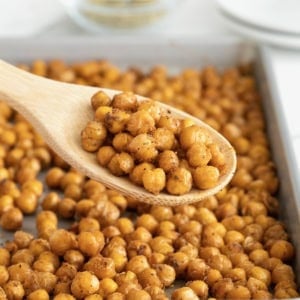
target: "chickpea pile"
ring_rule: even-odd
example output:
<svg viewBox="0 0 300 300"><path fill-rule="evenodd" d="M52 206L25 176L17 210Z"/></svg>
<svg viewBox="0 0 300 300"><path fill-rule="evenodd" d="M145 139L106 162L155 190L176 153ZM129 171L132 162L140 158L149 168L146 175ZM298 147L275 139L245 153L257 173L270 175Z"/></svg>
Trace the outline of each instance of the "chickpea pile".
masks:
<svg viewBox="0 0 300 300"><path fill-rule="evenodd" d="M232 182L221 192L198 203L174 207L154 206L138 202L85 177L71 168L48 148L44 142L21 116L0 101L0 224L3 231L13 231L12 238L0 246L0 299L70 299L145 300L243 299L299 298L299 288L296 284L296 275L292 267L295 251L283 223L278 219L279 205L276 195L278 180L268 144L260 101L250 66L245 66L228 69L221 73L210 67L201 70L187 69L175 76L169 75L164 67L155 67L148 74L134 68L123 72L106 61L93 61L71 65L58 61L35 61L31 67L19 66L36 74L68 82L106 87L129 91L168 103L195 115L221 132L234 146L238 155L238 168ZM28 233L22 229L24 217L35 221L36 233ZM62 228L59 221L69 219L69 228Z"/></svg>
<svg viewBox="0 0 300 300"><path fill-rule="evenodd" d="M208 132L205 128L195 125L191 120L185 119L181 120L173 116L156 102L149 99L139 103L135 95L131 92L125 92L115 95L112 100L103 91L99 91L91 99L91 103L94 110L94 120L89 122L81 133L81 141L83 149L89 152L97 152L97 160L100 165L108 168L113 175L120 176L128 176L133 183L143 186L149 192L156 194L164 190L173 195L180 195L188 193L193 185L197 188L202 190L212 188L217 185L221 170L225 163L225 158L218 145L213 142Z"/></svg>

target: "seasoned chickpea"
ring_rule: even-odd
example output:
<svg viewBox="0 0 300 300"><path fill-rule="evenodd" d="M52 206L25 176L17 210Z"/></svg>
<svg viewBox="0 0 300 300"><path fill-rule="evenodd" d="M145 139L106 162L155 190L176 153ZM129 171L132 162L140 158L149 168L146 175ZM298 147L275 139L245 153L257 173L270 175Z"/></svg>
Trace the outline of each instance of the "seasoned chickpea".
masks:
<svg viewBox="0 0 300 300"><path fill-rule="evenodd" d="M131 289L126 296L126 300L150 300L152 299L150 295L144 290L139 290Z"/></svg>
<svg viewBox="0 0 300 300"><path fill-rule="evenodd" d="M154 140L155 145L158 150L163 151L172 149L175 142L175 137L173 133L173 132L166 128L157 128L154 132L153 134Z"/></svg>
<svg viewBox="0 0 300 300"><path fill-rule="evenodd" d="M273 269L271 279L272 277L272 283L278 283L281 281L287 280L294 281L295 276L291 267L291 266L284 264L279 264Z"/></svg>
<svg viewBox="0 0 300 300"><path fill-rule="evenodd" d="M99 91L93 95L91 99L91 102L92 108L96 111L98 107L103 106L109 106L111 102L111 100L109 96L104 92L103 91Z"/></svg>
<svg viewBox="0 0 300 300"><path fill-rule="evenodd" d="M21 228L23 221L23 216L22 212L19 208L13 207L2 213L0 221L0 223L3 229L13 231L18 229Z"/></svg>
<svg viewBox="0 0 300 300"><path fill-rule="evenodd" d="M205 129L195 125L193 125L182 129L180 135L180 143L183 149L188 149L193 145L198 143L203 144L207 144L209 141L209 136L206 130Z"/></svg>
<svg viewBox="0 0 300 300"><path fill-rule="evenodd" d="M197 295L192 288L188 287L181 287L183 288L176 289L172 294L171 299L174 300L195 300L199 299Z"/></svg>
<svg viewBox="0 0 300 300"><path fill-rule="evenodd" d="M50 299L49 295L47 291L43 289L38 289L34 291L29 294L27 298L29 300L46 300Z"/></svg>
<svg viewBox="0 0 300 300"><path fill-rule="evenodd" d="M230 290L226 295L226 298L229 299L251 299L251 295L249 290L245 287L240 285L236 285L234 289Z"/></svg>
<svg viewBox="0 0 300 300"><path fill-rule="evenodd" d="M118 285L113 279L109 278L104 278L100 281L99 286L98 294L99 292L103 297L107 297L107 295L108 295L115 292L117 290L118 286Z"/></svg>
<svg viewBox="0 0 300 300"><path fill-rule="evenodd" d="M8 299L22 300L25 295L25 292L23 287L21 283L19 281L15 280L11 280L2 286Z"/></svg>
<svg viewBox="0 0 300 300"><path fill-rule="evenodd" d="M145 162L151 162L157 157L158 153L157 149L155 147L155 143L153 137L147 134L140 134L135 137L132 140L128 146L129 151L138 161Z"/></svg>
<svg viewBox="0 0 300 300"><path fill-rule="evenodd" d="M8 250L4 248L0 248L0 265L3 266L8 266L10 262L10 254Z"/></svg>
<svg viewBox="0 0 300 300"><path fill-rule="evenodd" d="M127 131L133 136L136 136L140 134L152 133L155 129L155 121L151 114L144 110L141 110L134 113L130 116L126 126Z"/></svg>
<svg viewBox="0 0 300 300"><path fill-rule="evenodd" d="M86 126L82 132L81 135L81 141L83 149L89 152L93 152L97 151L102 144L105 139L107 135L107 131L105 127L102 123L94 121L90 121Z"/></svg>
<svg viewBox="0 0 300 300"><path fill-rule="evenodd" d="M51 249L55 254L59 255L63 255L67 252L66 251L74 249L76 246L76 242L75 238L73 234L63 229L59 229L55 231L54 231L52 235L50 236L49 241Z"/></svg>
<svg viewBox="0 0 300 300"><path fill-rule="evenodd" d="M85 264L84 268L88 271L89 271L95 275L96 275L99 280L106 278L113 278L116 274L115 264L113 259L108 257L94 256Z"/></svg>
<svg viewBox="0 0 300 300"><path fill-rule="evenodd" d="M43 200L41 205L42 205L43 210L49 210L55 212L57 211L58 204L60 200L60 199L57 193L55 192L49 192L51 193L47 194Z"/></svg>
<svg viewBox="0 0 300 300"><path fill-rule="evenodd" d="M71 287L72 294L78 299L81 299L85 297L95 293L99 288L99 281L96 276L91 273L87 271L83 271L85 272L78 272L72 282Z"/></svg>
<svg viewBox="0 0 300 300"><path fill-rule="evenodd" d="M158 102L150 100L145 100L147 101L140 102L138 107L138 111L144 110L146 111L152 116L156 123L158 122L161 116L162 112L162 111L161 107L160 107Z"/></svg>
<svg viewBox="0 0 300 300"><path fill-rule="evenodd" d="M137 100L135 94L131 92L122 92L124 93L116 94L113 98L112 103L112 107L117 108L122 110L135 111L137 107Z"/></svg>
<svg viewBox="0 0 300 300"><path fill-rule="evenodd" d="M113 139L112 144L115 150L116 150L119 152L125 152L128 150L128 146L131 141L133 138L130 134L126 133L119 133L115 135Z"/></svg>
<svg viewBox="0 0 300 300"><path fill-rule="evenodd" d="M219 178L220 174L219 170L215 167L211 166L203 166L201 167L197 167L193 174L193 176L194 182L197 188L202 189L207 189L212 188L217 185Z"/></svg>
<svg viewBox="0 0 300 300"><path fill-rule="evenodd" d="M281 259L283 262L288 261L292 259L294 255L294 249L293 245L289 242L284 240L278 240L274 242L270 249L270 255L271 257L275 257Z"/></svg>
<svg viewBox="0 0 300 300"><path fill-rule="evenodd" d="M113 108L112 111L107 113L105 117L104 122L105 127L103 128L107 128L110 133L116 134L121 132L124 131L125 128L128 121L130 117L130 115L124 111L121 110L116 108Z"/></svg>
<svg viewBox="0 0 300 300"><path fill-rule="evenodd" d="M114 147L108 146L103 146L102 148L101 146L97 153L97 160L101 166L107 166L111 160L114 155L116 154L116 151L112 148Z"/></svg>
<svg viewBox="0 0 300 300"><path fill-rule="evenodd" d="M73 265L78 269L83 265L85 259L83 255L80 251L76 250L68 250L64 255L64 260L69 263Z"/></svg>
<svg viewBox="0 0 300 300"><path fill-rule="evenodd" d="M160 128L165 128L169 130L174 134L178 134L180 130L180 120L170 115L166 114L161 116L157 123L157 127Z"/></svg>
<svg viewBox="0 0 300 300"><path fill-rule="evenodd" d="M103 233L100 231L96 231L88 232L82 231L78 236L78 247L80 251L84 254L88 256L94 256L99 253L103 248L105 244Z"/></svg>
<svg viewBox="0 0 300 300"><path fill-rule="evenodd" d="M0 265L0 286L2 286L7 282L9 278L9 274L6 267L2 265Z"/></svg>
<svg viewBox="0 0 300 300"><path fill-rule="evenodd" d="M160 191L164 189L166 182L166 176L164 170L160 168L156 168L152 170L146 170L143 174L142 179L144 188L148 191L154 194L159 194Z"/></svg>
<svg viewBox="0 0 300 300"><path fill-rule="evenodd" d="M195 293L200 299L206 299L208 296L208 286L204 281L200 280L193 280L195 281L191 281L187 282L186 286L192 289Z"/></svg>
<svg viewBox="0 0 300 300"><path fill-rule="evenodd" d="M143 174L148 170L152 170L155 168L154 165L150 163L145 162L140 164L139 164L134 167L132 171L129 175L130 180L136 184L139 185L143 185Z"/></svg>
<svg viewBox="0 0 300 300"><path fill-rule="evenodd" d="M71 295L67 293L59 293L55 295L53 299L56 300L75 300L75 298Z"/></svg>
<svg viewBox="0 0 300 300"><path fill-rule="evenodd" d="M148 286L155 286L162 287L162 283L159 278L155 269L151 268L145 268L145 269L138 273L137 275L139 282L142 286L144 288Z"/></svg>
<svg viewBox="0 0 300 300"><path fill-rule="evenodd" d="M127 174L131 172L134 166L134 161L130 154L129 154L125 152L121 152L123 153L118 153L113 155L109 163L108 162L108 167L112 174L116 175L117 176L121 176Z"/></svg>
<svg viewBox="0 0 300 300"><path fill-rule="evenodd" d="M206 166L210 160L212 156L210 151L208 147L204 144L198 143L191 145L187 152L187 157L189 164L193 167L195 167Z"/></svg>
<svg viewBox="0 0 300 300"><path fill-rule="evenodd" d="M170 194L177 195L181 195L186 193L190 191L192 186L192 177L191 172L184 168L177 168L172 170L171 170L169 174L168 174L166 186L167 190Z"/></svg>
<svg viewBox="0 0 300 300"><path fill-rule="evenodd" d="M108 106L101 106L96 109L94 117L95 121L102 122L106 119L107 115L107 114L112 112L112 107Z"/></svg>
<svg viewBox="0 0 300 300"><path fill-rule="evenodd" d="M176 272L175 272L174 268L166 264L157 264L153 266L156 271L157 275L164 287L167 287L172 285L175 280L176 276Z"/></svg>
<svg viewBox="0 0 300 300"><path fill-rule="evenodd" d="M150 267L150 266L146 257L142 255L137 255L139 256L132 257L128 262L126 266L126 270L128 271L132 271L133 273L137 274L146 269Z"/></svg>

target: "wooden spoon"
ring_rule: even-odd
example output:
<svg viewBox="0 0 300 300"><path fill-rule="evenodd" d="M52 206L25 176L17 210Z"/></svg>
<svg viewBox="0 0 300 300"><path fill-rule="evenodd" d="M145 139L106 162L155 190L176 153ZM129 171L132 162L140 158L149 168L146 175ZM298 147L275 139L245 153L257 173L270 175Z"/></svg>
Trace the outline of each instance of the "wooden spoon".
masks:
<svg viewBox="0 0 300 300"><path fill-rule="evenodd" d="M108 187L117 190L126 195L151 204L167 205L171 206L196 202L215 194L226 186L232 178L236 168L236 155L234 149L226 139L216 131L200 120L175 108L162 104L161 106L167 108L175 117L192 119L198 125L207 128L214 142L219 145L226 158L226 164L219 180L218 185L213 188L205 190L193 190L187 194L180 196L176 196L163 193L155 196L144 189L131 183L127 178L114 176L106 169L102 167L97 163L95 154L89 153L82 149L80 134L86 123L93 119L93 112L90 103L90 98L99 88L64 83L40 77L19 69L5 62L0 60L0 100L4 101L24 116L41 135L52 149L73 167L87 176L102 183ZM106 89L101 89L111 97L120 91ZM143 100L142 96L138 97L139 101Z"/></svg>

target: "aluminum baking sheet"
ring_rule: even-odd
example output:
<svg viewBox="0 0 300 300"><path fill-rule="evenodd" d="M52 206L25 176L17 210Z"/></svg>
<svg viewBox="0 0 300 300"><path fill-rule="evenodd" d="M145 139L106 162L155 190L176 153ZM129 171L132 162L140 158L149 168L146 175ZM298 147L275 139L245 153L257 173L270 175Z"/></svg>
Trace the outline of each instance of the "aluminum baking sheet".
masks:
<svg viewBox="0 0 300 300"><path fill-rule="evenodd" d="M268 48L262 47L258 51L250 45L233 38L217 37L197 40L188 38L172 40L150 38L132 38L127 37L117 38L85 37L83 38L67 38L24 40L14 40L10 39L0 40L0 57L12 63L27 63L39 58L47 60L58 58L69 62L96 59L107 59L121 67L136 66L143 69L148 69L155 64L165 64L170 70L175 72L183 68L189 67L200 68L206 65L211 64L220 68L224 68L252 61L256 62L258 84L262 92L269 137L272 145L273 153L278 169L278 173L281 183L279 194L282 211L281 217L285 222L294 244L297 250L295 262L296 273L300 275L300 236L297 232L300 228L300 204L299 199L300 191L296 180L297 172L294 154L290 147L290 140L285 121L280 113L280 108L276 100L278 96L272 74L272 67L268 59ZM29 231L35 232L35 224L34 217L26 217L23 229ZM12 237L12 234L0 230L0 242ZM300 282L298 275L298 286Z"/></svg>

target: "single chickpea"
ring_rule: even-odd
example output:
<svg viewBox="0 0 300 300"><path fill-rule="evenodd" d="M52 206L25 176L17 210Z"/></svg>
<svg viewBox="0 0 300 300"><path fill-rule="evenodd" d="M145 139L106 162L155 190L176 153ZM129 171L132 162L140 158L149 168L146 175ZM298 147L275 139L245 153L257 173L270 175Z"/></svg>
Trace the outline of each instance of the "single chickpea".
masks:
<svg viewBox="0 0 300 300"><path fill-rule="evenodd" d="M153 135L156 148L161 151L171 150L173 148L175 141L175 137L173 133L173 132L168 129L164 128L158 128L154 131Z"/></svg>
<svg viewBox="0 0 300 300"><path fill-rule="evenodd" d="M25 190L23 191L22 191L20 196L15 199L15 205L25 214L31 214L35 212L37 208L38 204L38 199L36 194L29 190Z"/></svg>
<svg viewBox="0 0 300 300"><path fill-rule="evenodd" d="M168 256L166 262L174 268L177 276L180 275L184 274L188 265L189 261L189 257L185 253L181 252L174 252L176 253L172 253L168 254Z"/></svg>
<svg viewBox="0 0 300 300"><path fill-rule="evenodd" d="M19 281L15 280L9 280L5 285L4 283L3 288L7 297L7 299L11 299L20 300L25 296L25 292L23 287L21 283Z"/></svg>
<svg viewBox="0 0 300 300"><path fill-rule="evenodd" d="M278 240L274 242L269 251L271 257L275 257L278 258L284 262L289 261L293 258L294 254L294 249L293 245L289 242L284 240Z"/></svg>
<svg viewBox="0 0 300 300"><path fill-rule="evenodd" d="M138 161L145 162L150 162L154 160L157 157L158 153L157 149L155 147L154 138L147 134L140 134L133 138L133 139L128 146L129 151Z"/></svg>
<svg viewBox="0 0 300 300"><path fill-rule="evenodd" d="M115 135L113 139L112 144L115 150L119 152L124 152L128 151L128 146L130 142L131 142L133 138L134 137L127 133L119 133Z"/></svg>
<svg viewBox="0 0 300 300"><path fill-rule="evenodd" d="M94 111L96 111L98 107L103 106L109 106L111 102L111 100L109 96L104 92L103 91L99 91L93 95L91 99L91 104Z"/></svg>
<svg viewBox="0 0 300 300"><path fill-rule="evenodd" d="M63 262L60 267L59 267L55 273L59 281L67 282L73 280L76 274L77 274L77 270L75 266L65 262Z"/></svg>
<svg viewBox="0 0 300 300"><path fill-rule="evenodd" d="M146 257L142 255L137 255L139 256L132 257L128 262L126 265L126 270L129 271L133 272L133 273L137 274L146 269L150 267L150 266Z"/></svg>
<svg viewBox="0 0 300 300"><path fill-rule="evenodd" d="M0 197L0 216L6 211L14 207L14 198L12 196L8 195L4 195Z"/></svg>
<svg viewBox="0 0 300 300"><path fill-rule="evenodd" d="M236 285L234 289L230 290L226 295L226 299L251 299L251 295L250 292L247 287L245 287L241 285Z"/></svg>
<svg viewBox="0 0 300 300"><path fill-rule="evenodd" d="M208 144L210 140L210 138L206 129L200 127L195 125L192 125L181 130L180 137L180 143L183 149L185 150L189 149L192 145L200 143L201 144Z"/></svg>
<svg viewBox="0 0 300 300"><path fill-rule="evenodd" d="M87 271L83 271L85 272L78 272L72 282L71 287L72 294L78 299L81 299L96 292L99 288L99 281L97 277L91 273Z"/></svg>
<svg viewBox="0 0 300 300"><path fill-rule="evenodd" d="M107 166L111 160L112 158L116 153L116 151L112 148L114 147L108 146L102 146L104 147L100 147L97 153L97 159L98 163L102 166Z"/></svg>
<svg viewBox="0 0 300 300"><path fill-rule="evenodd" d="M128 121L130 117L130 115L126 112L116 108L113 108L112 111L107 113L104 120L104 124L108 131L114 134L120 133L120 132L124 131L125 128Z"/></svg>
<svg viewBox="0 0 300 300"><path fill-rule="evenodd" d="M160 128L164 128L169 130L174 134L178 134L180 130L180 120L170 115L166 114L161 116L157 123L157 127Z"/></svg>
<svg viewBox="0 0 300 300"><path fill-rule="evenodd" d="M103 248L105 244L103 233L100 231L87 232L83 231L78 236L78 247L80 251L84 254L88 256L94 256L99 253Z"/></svg>
<svg viewBox="0 0 300 300"><path fill-rule="evenodd" d="M167 287L172 285L175 280L176 276L176 273L173 267L166 264L157 264L153 266L156 271L157 275L164 287Z"/></svg>
<svg viewBox="0 0 300 300"><path fill-rule="evenodd" d="M218 179L219 181L220 172L216 167L210 166L203 166L201 167L197 167L193 174L193 179L195 184L197 188L202 189L207 189L212 188L217 185Z"/></svg>
<svg viewBox="0 0 300 300"><path fill-rule="evenodd" d="M60 201L58 202L57 211L58 215L64 218L68 219L73 217L75 213L76 203L77 202L70 198L64 198Z"/></svg>
<svg viewBox="0 0 300 300"><path fill-rule="evenodd" d="M19 250L20 249L26 248L28 247L30 243L33 239L34 238L32 234L22 231L16 231L14 234L14 241L17 245Z"/></svg>
<svg viewBox="0 0 300 300"><path fill-rule="evenodd" d="M155 168L153 164L145 162L140 164L139 164L134 167L132 171L129 175L130 180L136 184L138 185L142 185L143 184L143 180L142 180L144 172L148 170L152 170Z"/></svg>
<svg viewBox="0 0 300 300"><path fill-rule="evenodd" d="M186 286L192 289L195 293L200 299L206 299L208 296L208 286L204 281L200 280L193 280L195 281L190 281L186 283Z"/></svg>
<svg viewBox="0 0 300 300"><path fill-rule="evenodd" d="M166 176L164 170L160 168L156 168L152 170L146 170L143 174L142 179L144 188L148 191L154 194L159 194L159 192L163 190L166 184Z"/></svg>
<svg viewBox="0 0 300 300"><path fill-rule="evenodd" d="M102 123L94 121L90 121L86 126L82 132L81 135L81 141L83 149L89 152L93 152L97 151L104 141L107 135L107 131L105 127Z"/></svg>
<svg viewBox="0 0 300 300"><path fill-rule="evenodd" d="M72 265L73 265L78 269L79 269L83 266L84 262L85 259L83 255L80 251L76 250L68 250L64 255L64 260Z"/></svg>
<svg viewBox="0 0 300 300"><path fill-rule="evenodd" d="M9 274L9 279L18 281L23 284L24 284L28 277L31 275L32 271L31 267L28 264L24 263L17 263L19 264L10 265L7 269L7 270Z"/></svg>
<svg viewBox="0 0 300 300"><path fill-rule="evenodd" d="M4 248L0 248L0 265L3 266L8 266L10 263L10 254L8 250Z"/></svg>
<svg viewBox="0 0 300 300"><path fill-rule="evenodd" d="M265 283L268 287L271 282L271 275L269 271L261 267L255 266L250 270L249 275Z"/></svg>
<svg viewBox="0 0 300 300"><path fill-rule="evenodd" d="M59 195L55 192L49 192L42 201L42 208L43 210L47 210L55 212L57 212L57 210L58 204L60 200Z"/></svg>
<svg viewBox="0 0 300 300"><path fill-rule="evenodd" d="M43 289L38 289L30 293L27 297L28 300L46 300L50 299L49 295L47 291Z"/></svg>
<svg viewBox="0 0 300 300"><path fill-rule="evenodd" d="M174 249L172 245L172 241L169 239L162 236L157 236L151 240L150 241L149 243L152 249L152 251L164 254L165 255L169 254L174 252Z"/></svg>
<svg viewBox="0 0 300 300"><path fill-rule="evenodd" d="M251 293L252 294L259 290L263 290L267 291L268 289L268 288L265 283L260 280L253 277L249 277L246 285L249 290Z"/></svg>
<svg viewBox="0 0 300 300"><path fill-rule="evenodd" d="M3 229L13 231L18 229L21 228L23 221L23 216L22 212L19 208L13 207L2 213L0 221L0 225L1 225Z"/></svg>
<svg viewBox="0 0 300 300"><path fill-rule="evenodd" d="M2 265L0 265L0 286L3 286L9 279L9 274L6 267Z"/></svg>
<svg viewBox="0 0 300 300"><path fill-rule="evenodd" d="M99 288L98 293L102 295L103 297L107 297L107 295L108 295L115 292L118 288L118 285L113 279L109 278L104 278L100 281L99 286Z"/></svg>
<svg viewBox="0 0 300 300"><path fill-rule="evenodd" d="M128 258L130 259L135 256L140 255L144 256L148 258L150 263L151 263L150 260L152 253L152 251L150 247L147 243L136 240L134 240L129 242L127 247L126 249L128 254Z"/></svg>
<svg viewBox="0 0 300 300"><path fill-rule="evenodd" d="M205 144L198 143L196 144L191 145L187 152L187 157L189 164L193 167L197 167L206 166L211 159L212 157L211 153L209 149Z"/></svg>
<svg viewBox="0 0 300 300"><path fill-rule="evenodd" d="M127 131L133 136L136 136L140 134L152 133L155 129L155 121L151 114L144 110L141 110L134 113L130 116L126 126Z"/></svg>
<svg viewBox="0 0 300 300"><path fill-rule="evenodd" d="M203 225L207 225L212 223L216 223L217 222L217 218L216 217L212 211L204 207L199 207L195 213L194 218Z"/></svg>
<svg viewBox="0 0 300 300"><path fill-rule="evenodd" d="M252 299L258 299L256 300L260 299L271 300L272 298L272 294L270 292L263 290L258 290L252 293Z"/></svg>
<svg viewBox="0 0 300 300"><path fill-rule="evenodd" d="M192 184L192 177L191 172L184 168L177 168L172 170L171 170L168 175L166 186L167 190L170 194L177 195L181 195L187 193L191 190Z"/></svg>
<svg viewBox="0 0 300 300"><path fill-rule="evenodd" d="M113 278L116 274L115 264L113 259L108 257L94 256L84 265L84 269L90 272L96 276L100 280L106 278Z"/></svg>
<svg viewBox="0 0 300 300"><path fill-rule="evenodd" d="M160 107L158 102L150 100L145 100L147 101L141 101L143 102L139 103L138 110L139 111L145 110L146 111L152 116L156 123L158 122L161 116L162 112L162 111L161 107Z"/></svg>
<svg viewBox="0 0 300 300"><path fill-rule="evenodd" d="M197 295L192 288L188 287L181 287L183 288L176 289L172 294L171 299L174 300L195 300L199 299Z"/></svg>
<svg viewBox="0 0 300 300"><path fill-rule="evenodd" d="M137 104L137 99L134 93L130 92L122 92L124 93L117 94L113 97L112 104L113 107L116 108L127 111L135 111L137 108L138 102Z"/></svg>
<svg viewBox="0 0 300 300"><path fill-rule="evenodd" d="M73 234L63 229L59 229L55 231L54 231L50 237L49 240L50 246L52 251L56 254L61 256L65 254L67 252L66 251L74 249L76 246L76 242L75 238Z"/></svg>
<svg viewBox="0 0 300 300"><path fill-rule="evenodd" d="M34 239L30 242L29 249L34 256L37 257L43 252L46 251L50 250L50 245L48 241L40 238L41 239Z"/></svg>
<svg viewBox="0 0 300 300"><path fill-rule="evenodd" d="M130 154L129 154L125 152L121 152L123 153L118 153L113 155L109 163L108 162L108 167L112 174L116 175L117 176L121 176L130 173L134 167L134 161Z"/></svg>
<svg viewBox="0 0 300 300"><path fill-rule="evenodd" d="M104 122L106 118L109 113L112 113L112 107L108 106L101 106L97 108L95 112L94 117L95 121L100 122Z"/></svg>
<svg viewBox="0 0 300 300"><path fill-rule="evenodd" d="M137 274L137 275L139 282L142 286L144 288L148 286L155 286L162 287L162 284L159 278L155 269L151 268L147 267L149 268L146 268Z"/></svg>
<svg viewBox="0 0 300 300"><path fill-rule="evenodd" d="M106 299L109 300L125 300L125 295L119 292L115 292L111 294L109 295L108 295Z"/></svg>
<svg viewBox="0 0 300 300"><path fill-rule="evenodd" d="M294 281L295 277L292 267L288 265L284 264L278 264L273 270L271 275L272 283L274 283L276 284L282 281L287 280Z"/></svg>

